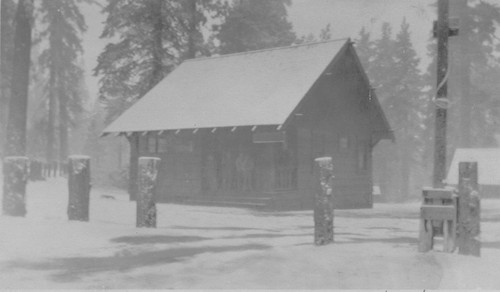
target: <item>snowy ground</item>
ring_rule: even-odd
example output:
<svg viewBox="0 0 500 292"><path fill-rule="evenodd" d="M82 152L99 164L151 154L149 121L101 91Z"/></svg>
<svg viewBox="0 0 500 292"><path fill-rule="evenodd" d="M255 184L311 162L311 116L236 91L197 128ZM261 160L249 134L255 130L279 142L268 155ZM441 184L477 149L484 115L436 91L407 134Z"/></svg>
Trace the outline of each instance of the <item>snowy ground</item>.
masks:
<svg viewBox="0 0 500 292"><path fill-rule="evenodd" d="M67 191L65 178L29 184L27 199L28 214L25 219L0 216L0 288L11 289L21 288L56 289L119 288L123 289L160 288L198 289L211 288L252 289L258 288L307 289L360 289L439 289L469 288L500 289L500 200L482 200L482 258L477 258L443 253L438 251L422 254L417 252L419 204L378 204L371 210L336 211L335 224L335 244L321 247L313 247L313 220L311 211L291 212L263 212L233 208L205 207L174 205L159 205L158 229L135 229L135 206L122 191L93 189L91 200L90 222L68 222L66 218Z"/></svg>

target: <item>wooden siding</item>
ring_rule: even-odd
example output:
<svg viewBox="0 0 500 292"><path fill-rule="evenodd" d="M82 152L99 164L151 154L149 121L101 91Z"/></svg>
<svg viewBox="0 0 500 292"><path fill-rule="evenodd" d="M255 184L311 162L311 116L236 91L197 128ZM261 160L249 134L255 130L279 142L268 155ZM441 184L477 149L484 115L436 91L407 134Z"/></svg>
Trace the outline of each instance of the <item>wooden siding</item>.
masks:
<svg viewBox="0 0 500 292"><path fill-rule="evenodd" d="M333 158L336 194L335 207L339 209L352 208L369 208L373 206L372 191L372 161L371 144L372 133L370 121L370 106L368 100L368 89L364 82L360 73L354 66L352 56L343 59L337 70L328 72L320 78L304 104L298 109L300 114L293 124L297 127L298 137L298 196L305 196L307 205L312 206L313 196L307 193L312 191L312 163L314 158L322 156L329 156ZM358 151L366 150L360 158Z"/></svg>

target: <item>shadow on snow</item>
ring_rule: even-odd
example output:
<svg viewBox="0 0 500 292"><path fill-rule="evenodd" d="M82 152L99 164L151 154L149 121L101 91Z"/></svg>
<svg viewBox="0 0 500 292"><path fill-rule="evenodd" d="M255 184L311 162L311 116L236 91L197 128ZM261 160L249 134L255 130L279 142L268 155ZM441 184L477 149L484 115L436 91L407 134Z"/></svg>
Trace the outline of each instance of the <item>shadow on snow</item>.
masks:
<svg viewBox="0 0 500 292"><path fill-rule="evenodd" d="M57 272L53 277L53 281L64 282L69 282L78 280L82 277L97 273L114 271L121 272L143 267L174 263L189 259L196 255L204 253L219 253L240 251L261 250L269 249L271 246L260 244L247 244L236 246L223 246L180 248L168 249L156 251L144 252L137 254L129 254L121 253L118 255L106 257L81 257L59 258L54 259L43 262L36 262L16 261L12 262L4 268L9 269L53 270L57 270Z"/></svg>
<svg viewBox="0 0 500 292"><path fill-rule="evenodd" d="M210 238L195 236L178 236L156 235L150 236L126 236L114 238L109 241L116 243L124 243L133 245L148 244L156 244L161 243L165 244L172 243L184 243L201 241L210 239Z"/></svg>

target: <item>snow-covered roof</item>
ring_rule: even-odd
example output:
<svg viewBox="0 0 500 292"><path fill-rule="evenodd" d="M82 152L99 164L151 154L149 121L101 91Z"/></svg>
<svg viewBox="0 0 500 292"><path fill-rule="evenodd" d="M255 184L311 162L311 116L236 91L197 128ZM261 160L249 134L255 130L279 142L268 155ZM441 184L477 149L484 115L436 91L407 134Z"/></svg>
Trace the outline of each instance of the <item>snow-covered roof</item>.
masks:
<svg viewBox="0 0 500 292"><path fill-rule="evenodd" d="M460 148L455 151L453 158L447 177L447 181L449 184L456 185L458 184L458 166L459 162L478 162L478 182L482 185L500 185L500 148Z"/></svg>
<svg viewBox="0 0 500 292"><path fill-rule="evenodd" d="M104 130L105 133L118 132L133 132L245 126L272 125L282 125L292 113L302 99L321 75L343 48L349 46L349 38L330 41L256 51L206 58L188 60L184 62Z"/></svg>

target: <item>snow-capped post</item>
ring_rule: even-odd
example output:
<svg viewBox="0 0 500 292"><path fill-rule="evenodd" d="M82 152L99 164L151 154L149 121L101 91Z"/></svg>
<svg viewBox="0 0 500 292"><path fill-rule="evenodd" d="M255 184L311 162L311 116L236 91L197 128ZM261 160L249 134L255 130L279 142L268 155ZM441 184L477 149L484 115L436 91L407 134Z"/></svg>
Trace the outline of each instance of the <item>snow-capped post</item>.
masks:
<svg viewBox="0 0 500 292"><path fill-rule="evenodd" d="M334 242L334 237L333 222L334 218L333 209L333 165L331 157L315 158L314 174L315 184L315 198L314 221L315 228L314 237L314 241L315 245L324 245Z"/></svg>
<svg viewBox="0 0 500 292"><path fill-rule="evenodd" d="M138 192L136 198L137 202L136 225L138 227L145 227L156 228L156 209L154 192L158 171L158 169L161 159L154 157L139 157L138 178Z"/></svg>
<svg viewBox="0 0 500 292"><path fill-rule="evenodd" d="M84 221L89 221L89 204L91 184L90 183L90 156L74 155L68 158L69 169L68 178L68 186L69 192L68 207L67 211L69 220Z"/></svg>
<svg viewBox="0 0 500 292"><path fill-rule="evenodd" d="M459 254L480 256L480 252L481 244L478 238L480 233L480 202L478 182L478 166L477 162L459 162L458 207L458 212L459 216L458 221L458 250Z"/></svg>
<svg viewBox="0 0 500 292"><path fill-rule="evenodd" d="M29 176L29 159L26 157L18 156L4 157L3 168L4 185L3 188L3 214L11 216L25 216L26 214L25 198L27 181Z"/></svg>

